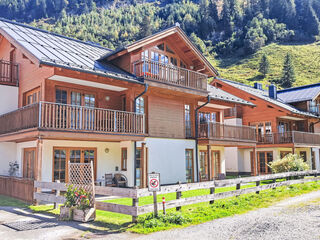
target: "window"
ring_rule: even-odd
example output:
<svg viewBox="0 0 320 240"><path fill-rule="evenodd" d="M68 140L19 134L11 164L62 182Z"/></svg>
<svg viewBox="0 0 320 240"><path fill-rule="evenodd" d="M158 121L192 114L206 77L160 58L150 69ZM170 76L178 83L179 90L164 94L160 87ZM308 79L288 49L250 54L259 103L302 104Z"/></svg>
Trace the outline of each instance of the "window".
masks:
<svg viewBox="0 0 320 240"><path fill-rule="evenodd" d="M253 126L256 128L256 134L261 137L262 136L265 134L271 134L272 132L272 127L271 122L261 122L257 123L251 123L248 125Z"/></svg>
<svg viewBox="0 0 320 240"><path fill-rule="evenodd" d="M81 97L81 93L80 92L76 92L72 91L71 94L71 105L75 105L80 106L82 105Z"/></svg>
<svg viewBox="0 0 320 240"><path fill-rule="evenodd" d="M127 169L127 148L121 148L121 169L122 171L126 171Z"/></svg>
<svg viewBox="0 0 320 240"><path fill-rule="evenodd" d="M221 173L221 166L220 155L220 151L211 151L212 157L211 162L212 160L213 173L213 177L218 178L220 173Z"/></svg>
<svg viewBox="0 0 320 240"><path fill-rule="evenodd" d="M186 168L186 179L188 183L190 183L194 181L194 176L193 159L193 149L186 149L185 152Z"/></svg>
<svg viewBox="0 0 320 240"><path fill-rule="evenodd" d="M94 167L94 177L96 180L96 149L94 148L56 148L56 146L53 150L53 181L58 180L62 182L67 182L68 180L68 162L75 163L90 163L92 160Z"/></svg>
<svg viewBox="0 0 320 240"><path fill-rule="evenodd" d="M78 90L63 88L57 88L56 91L55 95L56 99L56 103L63 104L69 104L78 106L95 107L95 94L91 93L88 93L88 91L85 91L77 89Z"/></svg>
<svg viewBox="0 0 320 240"><path fill-rule="evenodd" d="M25 178L34 179L35 175L34 173L35 169L36 159L36 148L25 148L24 150L23 167L23 178Z"/></svg>
<svg viewBox="0 0 320 240"><path fill-rule="evenodd" d="M122 104L122 111L126 111L126 96L124 96L126 95L122 96L121 100Z"/></svg>
<svg viewBox="0 0 320 240"><path fill-rule="evenodd" d="M67 91L65 90L60 89L56 89L56 103L62 104L66 104L68 103L67 98Z"/></svg>
<svg viewBox="0 0 320 240"><path fill-rule="evenodd" d="M157 47L156 48L162 51L164 51L164 43L157 45Z"/></svg>
<svg viewBox="0 0 320 240"><path fill-rule="evenodd" d="M316 164L315 153L313 150L311 153L312 162L311 160L312 166L312 170L316 170Z"/></svg>
<svg viewBox="0 0 320 240"><path fill-rule="evenodd" d="M185 130L186 138L188 138L192 137L191 119L190 106L191 105L185 105Z"/></svg>
<svg viewBox="0 0 320 240"><path fill-rule="evenodd" d="M84 94L84 106L89 107L95 107L95 96L92 94Z"/></svg>
<svg viewBox="0 0 320 240"><path fill-rule="evenodd" d="M136 186L140 187L141 186L142 176L141 162L142 158L142 148L138 147L136 149Z"/></svg>
<svg viewBox="0 0 320 240"><path fill-rule="evenodd" d="M307 162L307 155L306 151L300 151L299 156L300 154L300 157L305 161L303 162Z"/></svg>
<svg viewBox="0 0 320 240"><path fill-rule="evenodd" d="M200 151L200 177L201 179L199 180L208 180L208 173L207 156L207 151L202 151L204 150Z"/></svg>
<svg viewBox="0 0 320 240"><path fill-rule="evenodd" d="M290 151L281 151L280 153L280 157L281 159L285 157L287 155L291 153Z"/></svg>
<svg viewBox="0 0 320 240"><path fill-rule="evenodd" d="M271 152L258 152L257 157L258 155L258 169L260 174L264 174L271 173L271 169L268 164L273 161L273 153Z"/></svg>
<svg viewBox="0 0 320 240"><path fill-rule="evenodd" d="M139 113L144 114L145 112L144 98L143 97L139 97L136 101L136 113Z"/></svg>
<svg viewBox="0 0 320 240"><path fill-rule="evenodd" d="M24 106L30 105L36 103L40 101L40 88L36 88L36 89L29 91L24 94Z"/></svg>
<svg viewBox="0 0 320 240"><path fill-rule="evenodd" d="M291 129L289 122L288 124L288 122L284 122L280 121L278 124L278 132L280 133L284 133L292 130Z"/></svg>

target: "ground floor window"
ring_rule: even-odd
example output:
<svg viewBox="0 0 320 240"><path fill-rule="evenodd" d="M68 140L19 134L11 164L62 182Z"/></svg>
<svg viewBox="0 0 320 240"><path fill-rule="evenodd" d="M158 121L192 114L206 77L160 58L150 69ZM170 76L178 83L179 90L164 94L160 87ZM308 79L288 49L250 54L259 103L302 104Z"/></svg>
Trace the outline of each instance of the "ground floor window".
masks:
<svg viewBox="0 0 320 240"><path fill-rule="evenodd" d="M299 156L300 154L300 157L304 160L302 161L307 162L307 155L306 151L300 151Z"/></svg>
<svg viewBox="0 0 320 240"><path fill-rule="evenodd" d="M293 152L289 151L280 151L280 157L281 159L285 157L287 155Z"/></svg>
<svg viewBox="0 0 320 240"><path fill-rule="evenodd" d="M53 151L53 181L60 180L60 182L67 182L68 180L68 162L75 163L90 163L92 160L94 167L94 177L96 180L96 148L73 148L55 147Z"/></svg>
<svg viewBox="0 0 320 240"><path fill-rule="evenodd" d="M213 177L218 178L221 173L221 166L220 151L211 151L212 159L213 175Z"/></svg>
<svg viewBox="0 0 320 240"><path fill-rule="evenodd" d="M201 150L200 153L200 160L199 158L200 166L200 180L208 180L208 166L207 155L207 151L203 150Z"/></svg>
<svg viewBox="0 0 320 240"><path fill-rule="evenodd" d="M257 157L258 155L258 169L260 174L265 174L270 173L272 172L270 166L269 168L269 164L273 161L273 152L258 152Z"/></svg>
<svg viewBox="0 0 320 240"><path fill-rule="evenodd" d="M193 149L186 149L185 152L186 168L186 179L188 183L190 183L194 181L194 175L193 154Z"/></svg>
<svg viewBox="0 0 320 240"><path fill-rule="evenodd" d="M24 150L23 167L23 177L25 178L34 179L35 175L36 154L36 148L25 148Z"/></svg>

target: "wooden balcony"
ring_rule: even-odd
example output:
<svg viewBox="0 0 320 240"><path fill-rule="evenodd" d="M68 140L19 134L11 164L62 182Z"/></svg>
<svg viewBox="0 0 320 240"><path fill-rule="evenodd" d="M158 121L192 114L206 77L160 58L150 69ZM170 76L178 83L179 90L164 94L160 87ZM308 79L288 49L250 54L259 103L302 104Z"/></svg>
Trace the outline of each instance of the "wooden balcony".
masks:
<svg viewBox="0 0 320 240"><path fill-rule="evenodd" d="M199 132L198 134L200 139L207 139L221 141L243 142L252 143L256 143L256 133L254 128L248 126L234 125L229 125L218 123L213 122L210 122L206 123L201 123L199 127Z"/></svg>
<svg viewBox="0 0 320 240"><path fill-rule="evenodd" d="M259 144L289 144L308 145L313 146L315 145L320 146L320 134L306 132L294 131L288 131L290 132L278 133L273 133L261 135L258 135L257 138Z"/></svg>
<svg viewBox="0 0 320 240"><path fill-rule="evenodd" d="M100 133L113 133L139 135L143 135L145 132L145 118L144 114L140 114L129 112L120 111L107 109L93 108L71 105L60 104L45 102L41 102L36 104L30 105L4 115L0 116L0 134L14 132L25 129L36 128L39 130L62 130L79 132Z"/></svg>
<svg viewBox="0 0 320 240"><path fill-rule="evenodd" d="M18 64L15 64L15 63L3 60L0 60L0 84L6 85L17 86L18 86L19 78L19 71Z"/></svg>
<svg viewBox="0 0 320 240"><path fill-rule="evenodd" d="M207 91L207 82L208 76L204 74L194 71L182 68L167 64L164 64L157 62L149 60L141 60L133 64L133 72L136 76L141 77L145 79L162 83L181 87L199 90Z"/></svg>
<svg viewBox="0 0 320 240"><path fill-rule="evenodd" d="M224 110L224 117L227 118L242 118L242 108L237 106L238 107L229 108Z"/></svg>
<svg viewBox="0 0 320 240"><path fill-rule="evenodd" d="M320 104L316 104L318 105L310 106L309 108L309 112L310 112L316 115L320 115Z"/></svg>

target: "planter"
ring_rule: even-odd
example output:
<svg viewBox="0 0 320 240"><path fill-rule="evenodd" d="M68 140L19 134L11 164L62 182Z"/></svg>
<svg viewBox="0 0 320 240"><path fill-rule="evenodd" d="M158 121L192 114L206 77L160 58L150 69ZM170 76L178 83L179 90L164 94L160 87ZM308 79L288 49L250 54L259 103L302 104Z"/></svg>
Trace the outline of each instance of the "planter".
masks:
<svg viewBox="0 0 320 240"><path fill-rule="evenodd" d="M76 209L76 207L73 211L73 220L77 221L82 222L94 221L95 219L95 208L89 208L84 210Z"/></svg>
<svg viewBox="0 0 320 240"><path fill-rule="evenodd" d="M60 220L72 220L73 216L73 212L74 208L62 206L60 208Z"/></svg>

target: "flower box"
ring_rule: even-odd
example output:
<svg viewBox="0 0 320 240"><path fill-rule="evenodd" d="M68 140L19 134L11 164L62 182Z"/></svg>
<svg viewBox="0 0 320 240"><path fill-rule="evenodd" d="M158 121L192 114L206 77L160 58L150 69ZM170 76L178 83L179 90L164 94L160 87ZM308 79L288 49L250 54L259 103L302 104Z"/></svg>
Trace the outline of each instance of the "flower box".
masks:
<svg viewBox="0 0 320 240"><path fill-rule="evenodd" d="M85 222L94 221L95 219L95 208L88 208L84 210L79 209L75 208L73 211L73 220L81 222Z"/></svg>
<svg viewBox="0 0 320 240"><path fill-rule="evenodd" d="M74 208L70 207L61 206L60 209L60 220L72 220L73 218L73 212Z"/></svg>

